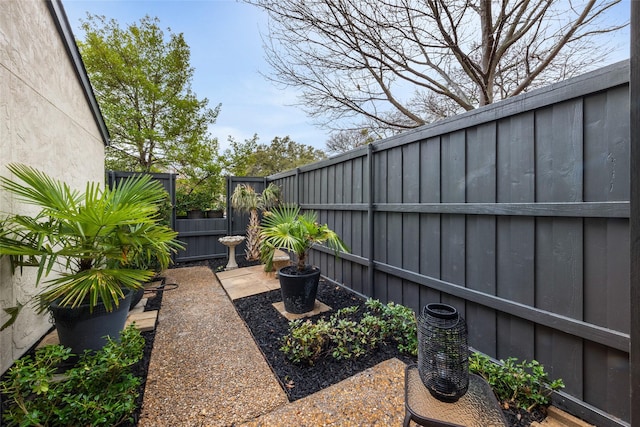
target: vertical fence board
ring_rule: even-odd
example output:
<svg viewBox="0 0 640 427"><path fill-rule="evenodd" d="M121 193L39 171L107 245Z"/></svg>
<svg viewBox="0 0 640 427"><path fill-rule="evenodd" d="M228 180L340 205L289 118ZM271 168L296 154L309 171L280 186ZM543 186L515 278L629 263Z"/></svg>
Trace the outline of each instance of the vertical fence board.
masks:
<svg viewBox="0 0 640 427"><path fill-rule="evenodd" d="M403 238L400 243L402 256L400 261L400 266L405 269L411 271L420 271L420 237L418 233L414 232L412 238ZM402 224L404 235L411 234L406 231L411 230L416 231L420 229L420 215L416 213L410 213L406 214L402 214Z"/></svg>
<svg viewBox="0 0 640 427"><path fill-rule="evenodd" d="M481 202L496 203L496 179L497 145L496 124L493 122L467 130L467 164L465 177L466 181L466 202Z"/></svg>
<svg viewBox="0 0 640 427"><path fill-rule="evenodd" d="M534 112L526 112L498 120L497 129L497 201L504 203L522 203L535 201L534 172L535 168L534 155ZM535 219L526 217L498 217L497 222L497 234L496 238L497 248L497 296L528 305L534 305L534 277ZM496 356L500 358L515 357L525 359L534 353L534 328L532 323L507 314L500 313L497 317L497 336L499 337Z"/></svg>
<svg viewBox="0 0 640 427"><path fill-rule="evenodd" d="M498 122L498 135L497 158L498 164L497 201L502 203L509 202L513 203L534 202L535 198L534 176L535 172L534 153L534 112L527 112L503 119Z"/></svg>
<svg viewBox="0 0 640 427"><path fill-rule="evenodd" d="M440 244L441 236L441 215L437 214L420 214L419 240L420 242L420 263L419 272L424 275L436 278L441 278L441 248Z"/></svg>
<svg viewBox="0 0 640 427"><path fill-rule="evenodd" d="M582 102L564 102L536 112L536 121L535 125L536 137L536 202L575 202L582 201L583 164L582 143L583 139L582 116Z"/></svg>
<svg viewBox="0 0 640 427"><path fill-rule="evenodd" d="M310 200L316 203L322 203L321 196L321 188L324 184L324 181L322 181L322 170L317 169L311 172L312 180L311 184L313 188L311 193Z"/></svg>
<svg viewBox="0 0 640 427"><path fill-rule="evenodd" d="M459 131L442 137L441 180L442 185L441 194L442 202L457 203L464 203L466 191L465 184L466 152L465 131ZM441 276L443 280L458 284L465 285L465 259L466 251L465 244L466 224L465 217L460 215L443 215L441 222L441 234L448 237L441 240ZM449 295L442 295L442 302L452 305L464 316L465 315L464 304L460 299Z"/></svg>
<svg viewBox="0 0 640 427"><path fill-rule="evenodd" d="M420 261L419 272L426 276L441 279L441 224L442 214L420 214L419 240L420 244ZM420 202L440 203L441 199L441 141L438 137L416 142L420 145L420 167L423 172L420 177ZM420 290L420 306L423 307L430 303L442 301L440 292L423 286Z"/></svg>
<svg viewBox="0 0 640 427"><path fill-rule="evenodd" d="M586 342L584 350L584 370L589 373L584 377L584 400L609 413L616 414L622 419L630 419L630 410L628 401L621 397L621 390L628 390L630 382L628 357L626 353L593 343Z"/></svg>
<svg viewBox="0 0 640 427"><path fill-rule="evenodd" d="M370 253L370 239L373 239L373 236L370 236L368 230L368 223L369 219L366 212L356 212L354 216L357 226L355 229L358 234L354 240L355 242L357 238L357 240L360 248L357 254L361 254L365 258L369 258L375 256Z"/></svg>
<svg viewBox="0 0 640 427"><path fill-rule="evenodd" d="M327 199L326 203L330 205L334 204L338 201L336 199L337 171L338 165L335 165L326 169L327 173L327 180L326 184L327 186Z"/></svg>
<svg viewBox="0 0 640 427"><path fill-rule="evenodd" d="M363 203L368 200L369 189L372 184L368 178L369 172L369 168L365 161L365 157L360 157L354 161L354 172L353 176L355 181L353 185L353 203Z"/></svg>
<svg viewBox="0 0 640 427"><path fill-rule="evenodd" d="M440 138L431 138L426 141L421 141L417 143L420 144L420 167L423 172L420 178L420 201L424 203L439 203L441 200L441 174L440 169L441 149Z"/></svg>
<svg viewBox="0 0 640 427"><path fill-rule="evenodd" d="M314 189L313 172L310 173L306 171L303 175L303 193L301 196L302 200L304 200L304 203L310 203L314 200L313 193Z"/></svg>
<svg viewBox="0 0 640 427"><path fill-rule="evenodd" d="M585 153L584 165L584 201L606 201L627 200L629 193L630 174L629 151L629 125L628 121L629 101L628 90L624 87L619 87L606 92L595 94L585 98L584 105L584 119L585 123L584 148Z"/></svg>
<svg viewBox="0 0 640 427"><path fill-rule="evenodd" d="M384 202L389 203L402 203L403 187L403 175L406 173L410 173L410 171L403 171L402 166L403 159L402 152L402 148L398 147L387 151L387 166L388 170L386 184L386 197Z"/></svg>
<svg viewBox="0 0 640 427"><path fill-rule="evenodd" d="M401 267L403 258L402 251L402 241L396 237L402 235L402 214L395 213L388 216L387 231L388 238L387 242L389 246L387 253L387 263L397 267ZM387 279L387 299L396 303L404 304L403 295L403 282L400 278L390 275Z"/></svg>
<svg viewBox="0 0 640 427"><path fill-rule="evenodd" d="M387 202L387 191L388 171L387 152L377 153L374 158L374 165L373 165L375 172L374 183L374 198L373 202L376 203Z"/></svg>
<svg viewBox="0 0 640 427"><path fill-rule="evenodd" d="M467 131L467 142L466 201L478 203L496 203L496 126L494 122ZM466 286L492 295L496 294L496 219L492 216L468 216L466 221ZM495 354L497 343L496 328L486 327L496 322L496 311L468 301L466 306L466 317L469 333L469 342L471 346L487 354Z"/></svg>
<svg viewBox="0 0 640 427"><path fill-rule="evenodd" d="M420 157L420 144L412 144L407 146L402 147L402 161L400 173L402 177L402 203L418 203L420 200L420 184L421 180Z"/></svg>
<svg viewBox="0 0 640 427"><path fill-rule="evenodd" d="M583 102L579 99L560 103L536 112L536 201L541 202L578 202L582 200L583 188ZM583 225L581 219L551 218L538 218L536 231L536 307L582 321L583 303ZM582 340L547 328L536 328L536 359L548 366L552 375L563 378L566 391L579 398L583 396L582 351Z"/></svg>
<svg viewBox="0 0 640 427"><path fill-rule="evenodd" d="M374 252L374 260L383 263L387 263L387 246L386 242L389 240L389 236L387 232L387 216L379 213L375 213L374 216L375 229ZM375 274L373 287L374 291L373 297L384 302L388 302L388 289L387 274L376 271Z"/></svg>
<svg viewBox="0 0 640 427"><path fill-rule="evenodd" d="M413 144L402 147L402 203L418 203L420 198L420 183L421 179L420 160L420 144ZM413 234L412 238L402 238L401 244L402 252L401 267L410 271L419 271L420 265L420 243L418 234ZM402 303L418 312L420 311L420 288L415 284L408 281L403 281L402 286L403 299ZM420 224L420 219L419 214L411 213L402 215L403 236L410 235L409 230L419 230Z"/></svg>
<svg viewBox="0 0 640 427"><path fill-rule="evenodd" d="M584 247L585 281L584 310L584 320L590 323L604 327L629 333L629 322L630 302L624 290L624 283L628 280L629 258L615 256L610 247L618 247L629 248L628 230L623 221L613 221L599 218L585 219Z"/></svg>

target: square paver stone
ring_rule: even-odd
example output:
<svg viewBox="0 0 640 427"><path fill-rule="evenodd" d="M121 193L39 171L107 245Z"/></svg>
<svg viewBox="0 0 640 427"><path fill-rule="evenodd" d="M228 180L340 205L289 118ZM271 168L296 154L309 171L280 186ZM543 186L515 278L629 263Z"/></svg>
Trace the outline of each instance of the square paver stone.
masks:
<svg viewBox="0 0 640 427"><path fill-rule="evenodd" d="M332 308L317 300L315 300L314 309L309 312L300 314L296 314L290 313L285 310L283 301L272 304L277 311L288 320L294 320L309 317L325 312L330 311Z"/></svg>
<svg viewBox="0 0 640 427"><path fill-rule="evenodd" d="M279 282L274 276L264 272L264 265L255 266L217 273L216 275L220 283L227 293L232 301L233 300L277 289L280 287Z"/></svg>

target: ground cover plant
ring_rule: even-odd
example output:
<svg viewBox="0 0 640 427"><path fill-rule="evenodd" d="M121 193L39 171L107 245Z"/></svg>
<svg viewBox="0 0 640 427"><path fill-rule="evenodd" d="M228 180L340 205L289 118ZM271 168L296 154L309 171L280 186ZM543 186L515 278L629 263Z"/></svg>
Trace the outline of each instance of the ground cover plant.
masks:
<svg viewBox="0 0 640 427"><path fill-rule="evenodd" d="M118 425L124 427L132 427L136 426L140 415L143 401L147 373L154 342L155 334L155 330L143 332L139 333L144 342L142 355L139 361L130 366L130 374L137 379L138 384L136 389L133 393L135 396L132 413L127 417ZM0 427L10 426L8 418L2 415L8 408L10 404L10 396L0 390ZM145 307L145 311L159 310L162 303L163 292L158 292L150 295ZM25 356L35 357L35 345ZM0 381L6 381L10 372L8 370L0 379ZM35 424L27 422L23 425L35 425ZM80 424L61 424L64 425L82 425ZM44 425L57 425L53 423Z"/></svg>
<svg viewBox="0 0 640 427"><path fill-rule="evenodd" d="M385 305L378 300L368 299L363 306L355 305L339 309L328 317L322 317L315 321L298 319L289 322L289 332L281 339L282 345L280 349L291 362L312 365L320 358L330 356L337 360L355 359L377 350L379 346L396 344L399 352L413 356L417 356L417 335L415 314L410 308L392 303Z"/></svg>
<svg viewBox="0 0 640 427"><path fill-rule="evenodd" d="M543 407L549 404L551 392L565 387L561 379L550 380L545 368L536 360L518 362L517 358L511 358L495 363L486 355L479 353L473 353L470 357L469 370L483 377L491 386L499 401L506 408L513 408L530 412L537 407Z"/></svg>
<svg viewBox="0 0 640 427"><path fill-rule="evenodd" d="M74 365L60 373L60 366L73 357L71 350L60 345L48 345L37 350L33 356L29 355L17 360L0 385L0 391L8 398L7 407L3 414L3 420L9 426L26 426L30 425L51 426L111 426L118 425L127 420L133 421L132 415L135 410L139 387L143 379L131 373L131 367L140 361L143 356L145 342L137 329L131 325L122 332L120 342L109 339L107 343L101 350L94 352L85 352Z"/></svg>

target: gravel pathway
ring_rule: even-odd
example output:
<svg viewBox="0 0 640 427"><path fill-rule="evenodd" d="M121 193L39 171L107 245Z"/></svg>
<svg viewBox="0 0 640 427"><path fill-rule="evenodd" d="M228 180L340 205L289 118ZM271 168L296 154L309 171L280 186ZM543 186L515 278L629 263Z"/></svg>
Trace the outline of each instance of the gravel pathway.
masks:
<svg viewBox="0 0 640 427"><path fill-rule="evenodd" d="M239 425L243 427L272 427L287 426L306 427L329 426L351 427L378 426L401 426L404 418L404 370L406 365L400 360L392 358L325 389L284 406L255 420Z"/></svg>
<svg viewBox="0 0 640 427"><path fill-rule="evenodd" d="M206 267L192 267L167 270L167 283L177 283L180 288L165 293L157 327L154 347L149 368L142 412L138 426L142 427L183 426L229 426L253 419L287 403L287 399L255 343L244 323L237 314L231 302L210 269Z"/></svg>

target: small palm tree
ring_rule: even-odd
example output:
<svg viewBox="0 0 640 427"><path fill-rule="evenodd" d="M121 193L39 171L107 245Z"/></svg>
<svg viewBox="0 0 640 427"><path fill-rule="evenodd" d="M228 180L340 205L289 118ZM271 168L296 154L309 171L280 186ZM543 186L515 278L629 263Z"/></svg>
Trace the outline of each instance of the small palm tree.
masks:
<svg viewBox="0 0 640 427"><path fill-rule="evenodd" d="M268 267L271 263L276 249L283 249L294 253L296 257L296 269L300 272L306 271L308 253L313 245L319 243L325 243L338 254L338 251L348 252L348 248L334 230L328 228L327 224L318 224L317 219L317 213L309 211L300 214L300 207L293 205L283 205L272 210L264 216L261 229L261 237L263 241L262 252L262 259Z"/></svg>
<svg viewBox="0 0 640 427"><path fill-rule="evenodd" d="M247 248L245 252L247 261L251 261L260 259L260 252L261 242L260 235L259 210L267 211L278 204L280 195L280 188L271 182L262 193L257 193L254 188L249 185L241 184L236 187L231 198L231 203L234 208L246 213L250 215L246 238L246 244Z"/></svg>
<svg viewBox="0 0 640 427"><path fill-rule="evenodd" d="M160 224L159 205L165 198L165 192L161 184L145 175L125 180L112 188L101 189L97 183L87 183L84 193L72 190L67 184L51 178L42 172L24 165L12 164L8 168L19 180L0 179L3 188L17 196L18 200L40 208L35 216L11 215L0 222L0 255L10 256L14 268L33 267L37 269L36 286L53 271L59 273L58 277L47 281L44 288L35 300L41 312L53 303L74 308L88 302L92 309L101 301L108 312L118 306L123 294L123 288L137 289L156 273L148 269L140 269L133 265L133 257L154 259L163 269L171 262L171 253L183 247L176 239L177 233L170 228ZM5 309L12 317L2 328L7 327L16 317L20 307Z"/></svg>

